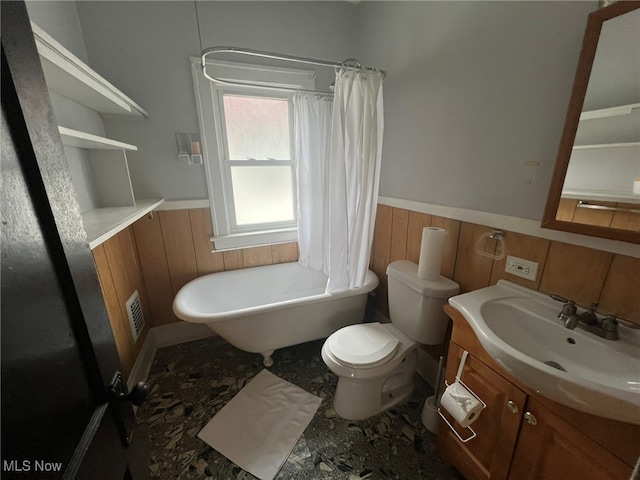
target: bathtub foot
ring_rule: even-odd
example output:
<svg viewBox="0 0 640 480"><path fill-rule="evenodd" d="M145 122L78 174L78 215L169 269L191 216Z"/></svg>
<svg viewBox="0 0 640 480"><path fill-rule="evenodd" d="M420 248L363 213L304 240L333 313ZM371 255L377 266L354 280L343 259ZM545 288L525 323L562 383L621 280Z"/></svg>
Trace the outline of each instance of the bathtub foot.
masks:
<svg viewBox="0 0 640 480"><path fill-rule="evenodd" d="M265 367L271 367L274 363L273 359L272 358L272 354L275 352L272 350L273 351L264 352L262 353L263 357L263 363Z"/></svg>

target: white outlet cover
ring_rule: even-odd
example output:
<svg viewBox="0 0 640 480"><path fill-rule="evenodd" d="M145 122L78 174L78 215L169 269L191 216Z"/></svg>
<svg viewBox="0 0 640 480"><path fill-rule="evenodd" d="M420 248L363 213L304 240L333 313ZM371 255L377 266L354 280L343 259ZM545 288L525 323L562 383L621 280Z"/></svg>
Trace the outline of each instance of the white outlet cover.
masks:
<svg viewBox="0 0 640 480"><path fill-rule="evenodd" d="M535 281L537 276L538 263L516 257L512 256L507 256L507 259L505 267L505 271L511 274L528 280Z"/></svg>

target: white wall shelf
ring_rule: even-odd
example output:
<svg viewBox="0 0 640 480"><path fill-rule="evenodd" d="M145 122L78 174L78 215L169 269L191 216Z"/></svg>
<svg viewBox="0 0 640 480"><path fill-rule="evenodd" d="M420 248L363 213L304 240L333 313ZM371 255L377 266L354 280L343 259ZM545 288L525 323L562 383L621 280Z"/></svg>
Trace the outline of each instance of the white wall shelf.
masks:
<svg viewBox="0 0 640 480"><path fill-rule="evenodd" d="M63 144L70 149L65 148L72 178L82 213L82 217L90 248L94 248L126 228L162 204L164 199L139 200L135 198L128 165L127 151L138 151L137 146L90 133L58 125ZM75 56L38 26L32 23L32 28L48 88L63 97L54 109L59 122L85 125L77 114L87 109L100 114L115 114L142 117L149 116L146 111ZM82 109L76 103L87 108Z"/></svg>
<svg viewBox="0 0 640 480"><path fill-rule="evenodd" d="M640 195L636 195L632 193L627 192L598 190L578 189L568 189L562 191L562 197L579 200L591 200L609 202L617 202L635 204L640 204Z"/></svg>
<svg viewBox="0 0 640 480"><path fill-rule="evenodd" d="M137 151L137 146L99 136L80 131L75 130L65 127L59 126L58 129L62 139L63 144L69 146L86 149L107 150L122 150Z"/></svg>
<svg viewBox="0 0 640 480"><path fill-rule="evenodd" d="M129 226L152 211L163 203L164 199L149 199L147 200L136 200L135 206L117 207L100 208L84 212L82 216L85 229L89 242L90 249L93 249Z"/></svg>
<svg viewBox="0 0 640 480"><path fill-rule="evenodd" d="M620 105L620 106L601 109L582 112L580 116L580 121L601 118L624 115L628 115L632 113L633 109L640 108L640 103L633 103L635 104Z"/></svg>
<svg viewBox="0 0 640 480"><path fill-rule="evenodd" d="M596 149L615 148L619 148L636 147L640 146L640 142L627 142L623 143L610 143L590 145L575 145L572 150L581 150Z"/></svg>
<svg viewBox="0 0 640 480"><path fill-rule="evenodd" d="M99 113L141 116L147 117L148 113L141 107L69 51L57 41L32 22L31 25L44 72L49 89L58 93Z"/></svg>

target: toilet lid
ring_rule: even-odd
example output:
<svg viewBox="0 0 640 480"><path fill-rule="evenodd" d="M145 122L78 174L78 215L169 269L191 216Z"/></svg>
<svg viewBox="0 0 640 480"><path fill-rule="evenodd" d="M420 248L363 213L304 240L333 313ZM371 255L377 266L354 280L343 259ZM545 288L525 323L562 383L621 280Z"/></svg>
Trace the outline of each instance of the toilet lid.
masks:
<svg viewBox="0 0 640 480"><path fill-rule="evenodd" d="M380 323L366 323L353 325L342 328L330 336L328 340L328 346L334 357L342 363L362 367L367 366L371 367L383 363L395 353L399 343L399 339Z"/></svg>

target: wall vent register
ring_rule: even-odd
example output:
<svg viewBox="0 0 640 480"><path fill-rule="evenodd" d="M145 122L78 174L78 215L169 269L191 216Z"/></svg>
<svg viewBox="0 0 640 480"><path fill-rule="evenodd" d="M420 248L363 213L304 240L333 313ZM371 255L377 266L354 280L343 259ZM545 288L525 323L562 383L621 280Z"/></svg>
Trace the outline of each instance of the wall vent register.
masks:
<svg viewBox="0 0 640 480"><path fill-rule="evenodd" d="M126 308L133 337L134 342L136 342L140 334L144 328L145 323L138 291L136 290L126 302Z"/></svg>

